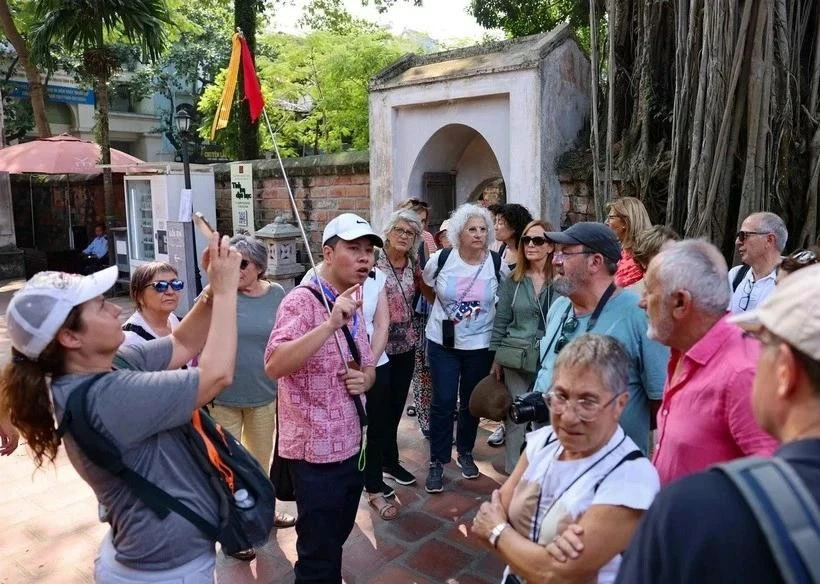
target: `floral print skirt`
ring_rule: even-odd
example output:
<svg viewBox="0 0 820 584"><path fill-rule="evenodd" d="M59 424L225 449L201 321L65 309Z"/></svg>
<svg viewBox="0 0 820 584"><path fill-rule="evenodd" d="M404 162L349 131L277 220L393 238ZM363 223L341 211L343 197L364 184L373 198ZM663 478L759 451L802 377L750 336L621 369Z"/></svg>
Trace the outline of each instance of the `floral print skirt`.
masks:
<svg viewBox="0 0 820 584"><path fill-rule="evenodd" d="M432 378L425 350L426 341L424 333L425 324L425 317L421 315L416 315L416 330L420 332L420 340L416 343L415 354L415 364L414 373L411 385L418 423L423 435L429 436L429 424L430 408L432 397Z"/></svg>

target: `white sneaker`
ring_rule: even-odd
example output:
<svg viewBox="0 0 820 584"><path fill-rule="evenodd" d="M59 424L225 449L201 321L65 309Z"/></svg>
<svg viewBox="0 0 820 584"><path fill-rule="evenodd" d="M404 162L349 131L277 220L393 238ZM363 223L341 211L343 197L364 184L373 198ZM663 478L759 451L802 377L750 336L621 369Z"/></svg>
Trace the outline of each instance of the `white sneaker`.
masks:
<svg viewBox="0 0 820 584"><path fill-rule="evenodd" d="M499 447L505 444L505 427L502 422L491 434L487 440L488 445L492 447Z"/></svg>

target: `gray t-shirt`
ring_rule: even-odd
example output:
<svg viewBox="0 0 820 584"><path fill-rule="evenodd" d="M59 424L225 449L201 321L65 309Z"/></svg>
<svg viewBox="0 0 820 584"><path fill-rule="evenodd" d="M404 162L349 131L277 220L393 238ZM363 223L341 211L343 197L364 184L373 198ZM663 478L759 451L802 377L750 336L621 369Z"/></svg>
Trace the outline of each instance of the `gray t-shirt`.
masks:
<svg viewBox="0 0 820 584"><path fill-rule="evenodd" d="M662 399L669 354L669 348L647 337L648 319L645 311L638 306L639 297L631 291L622 290L609 299L591 332L611 336L622 343L630 358L628 389L630 398L620 420L621 425L626 433L644 453L648 453L649 441L650 409L649 401ZM549 390L552 385L556 355L554 349L555 344L560 337L570 303L568 298L562 297L555 301L549 312L546 332L541 344L542 363L534 388L542 393ZM567 334L569 341L585 333L591 314L578 317L578 326L574 333Z"/></svg>
<svg viewBox="0 0 820 584"><path fill-rule="evenodd" d="M191 454L180 427L189 421L195 408L199 381L199 369L164 371L173 355L170 336L138 345L121 348L118 356L126 361L133 370L119 369L103 376L87 391L91 425L118 446L126 465L182 502L215 526L218 516L218 500L208 478ZM170 569L181 565L214 548L214 543L187 520L173 512L162 521L137 498L123 481L91 463L68 434L64 438L65 448L72 465L93 490L100 504L101 520L110 522L117 561L132 568L146 571ZM91 375L87 374L67 374L53 381L52 390L56 419L61 420L70 393Z"/></svg>
<svg viewBox="0 0 820 584"><path fill-rule="evenodd" d="M279 305L285 293L283 287L273 283L264 295L255 297L239 293L237 301L237 317L238 339L236 363L233 383L222 391L214 401L217 405L236 407L255 407L269 404L276 398L277 392L276 381L269 378L264 371L264 354L267 343L274 325Z"/></svg>

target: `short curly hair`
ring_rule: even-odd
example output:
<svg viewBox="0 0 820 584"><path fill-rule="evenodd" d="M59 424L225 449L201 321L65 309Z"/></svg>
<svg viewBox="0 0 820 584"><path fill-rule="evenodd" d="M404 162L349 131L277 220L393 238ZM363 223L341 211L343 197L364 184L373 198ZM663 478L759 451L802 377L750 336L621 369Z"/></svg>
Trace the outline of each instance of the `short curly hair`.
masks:
<svg viewBox="0 0 820 584"><path fill-rule="evenodd" d="M460 246L460 238L464 229L471 218L476 217L482 218L487 229L487 237L485 243L485 250L488 250L495 240L493 226L492 214L485 208L481 206L469 203L465 203L460 206L452 213L448 234L452 247L457 251Z"/></svg>
<svg viewBox="0 0 820 584"><path fill-rule="evenodd" d="M512 247L517 248L520 238L523 234L525 228L533 219L530 213L526 208L519 204L513 203L509 203L501 206L496 215L496 219L503 218L513 233L514 244Z"/></svg>

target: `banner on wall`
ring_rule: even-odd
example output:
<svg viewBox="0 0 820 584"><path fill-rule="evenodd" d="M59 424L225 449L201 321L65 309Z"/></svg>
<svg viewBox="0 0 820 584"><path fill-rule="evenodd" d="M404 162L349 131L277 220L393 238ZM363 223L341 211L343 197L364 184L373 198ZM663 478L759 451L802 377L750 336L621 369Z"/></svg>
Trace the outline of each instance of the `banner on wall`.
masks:
<svg viewBox="0 0 820 584"><path fill-rule="evenodd" d="M230 170L232 213L234 234L245 233L252 235L255 233L252 165L247 163L231 163Z"/></svg>

